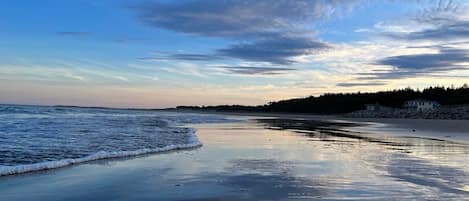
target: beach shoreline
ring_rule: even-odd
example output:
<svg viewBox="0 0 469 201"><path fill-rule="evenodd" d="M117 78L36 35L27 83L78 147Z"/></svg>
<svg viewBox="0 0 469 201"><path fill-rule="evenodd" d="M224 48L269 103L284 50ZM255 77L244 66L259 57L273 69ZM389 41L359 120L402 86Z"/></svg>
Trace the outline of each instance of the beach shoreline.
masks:
<svg viewBox="0 0 469 201"><path fill-rule="evenodd" d="M424 138L407 139L347 132L346 128L352 128L353 124L334 122L329 124L312 120L291 120L266 118L262 120L248 118L244 121L225 123L187 125L197 129L197 136L204 146L189 150L146 155L129 158L94 161L59 169L5 177L0 177L0 193L4 201L17 200L166 200L322 200L358 200L362 199L385 200L392 198L405 198L459 200L469 194L467 171L464 167L464 154L468 149L466 145L460 145L445 141L436 141ZM438 171L433 175L425 175L430 171Z"/></svg>

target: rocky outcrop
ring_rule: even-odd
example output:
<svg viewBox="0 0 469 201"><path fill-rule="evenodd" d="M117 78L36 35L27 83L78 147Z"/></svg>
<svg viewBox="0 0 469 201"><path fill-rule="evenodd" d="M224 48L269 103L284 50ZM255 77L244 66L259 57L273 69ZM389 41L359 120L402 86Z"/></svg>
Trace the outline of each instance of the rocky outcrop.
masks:
<svg viewBox="0 0 469 201"><path fill-rule="evenodd" d="M344 115L345 117L360 118L398 118L421 119L452 119L456 120L461 119L469 119L469 105L465 105L461 106L446 106L442 107L432 110L423 111L419 111L404 109L395 109L387 111L375 111L363 110L350 113Z"/></svg>

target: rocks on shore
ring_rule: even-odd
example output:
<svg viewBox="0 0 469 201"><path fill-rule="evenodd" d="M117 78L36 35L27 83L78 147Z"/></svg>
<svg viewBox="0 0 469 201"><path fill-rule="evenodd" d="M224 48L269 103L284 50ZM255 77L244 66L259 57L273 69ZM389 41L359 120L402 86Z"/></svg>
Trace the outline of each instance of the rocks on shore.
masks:
<svg viewBox="0 0 469 201"><path fill-rule="evenodd" d="M395 109L383 111L375 111L363 110L350 113L344 115L345 117L360 118L397 118L420 119L443 119L460 120L469 119L469 105L462 106L446 106L431 110L418 111L414 110L404 109Z"/></svg>

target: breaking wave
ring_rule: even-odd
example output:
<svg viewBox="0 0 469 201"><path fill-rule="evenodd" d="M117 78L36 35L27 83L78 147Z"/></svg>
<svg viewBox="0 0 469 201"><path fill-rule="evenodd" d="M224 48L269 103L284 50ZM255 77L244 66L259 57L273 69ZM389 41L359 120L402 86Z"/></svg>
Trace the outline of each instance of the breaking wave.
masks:
<svg viewBox="0 0 469 201"><path fill-rule="evenodd" d="M208 123L214 123L231 121L223 116L215 115L186 114L149 111L106 109L65 107L20 106L0 105L0 156L0 176L10 175L42 170L52 169L95 160L126 157L194 148L202 146L196 135L196 129L184 127L185 124Z"/></svg>

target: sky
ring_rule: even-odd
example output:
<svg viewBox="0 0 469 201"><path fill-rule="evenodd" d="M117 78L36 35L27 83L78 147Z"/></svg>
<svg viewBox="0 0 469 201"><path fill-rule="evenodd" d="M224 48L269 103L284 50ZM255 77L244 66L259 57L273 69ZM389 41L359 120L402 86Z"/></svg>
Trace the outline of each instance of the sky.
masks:
<svg viewBox="0 0 469 201"><path fill-rule="evenodd" d="M329 93L365 91L369 92L410 87L419 89L430 86L460 86L469 82L469 0L255 0L76 0L72 1L54 0L0 1L0 103L21 104L95 106L145 108L162 108L180 105L205 105L234 104L255 105L277 100Z"/></svg>

